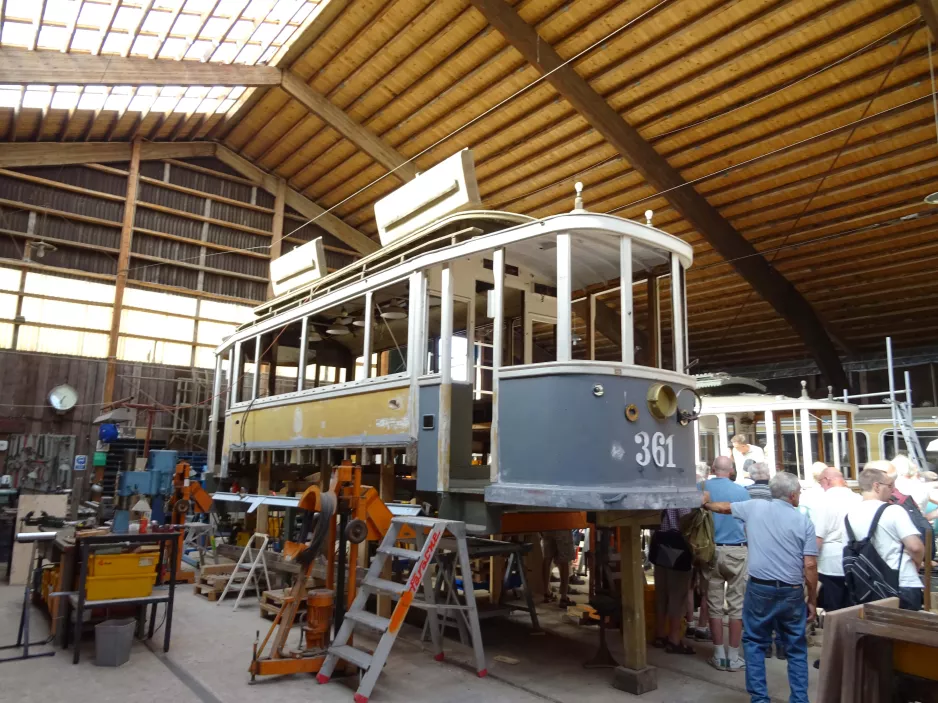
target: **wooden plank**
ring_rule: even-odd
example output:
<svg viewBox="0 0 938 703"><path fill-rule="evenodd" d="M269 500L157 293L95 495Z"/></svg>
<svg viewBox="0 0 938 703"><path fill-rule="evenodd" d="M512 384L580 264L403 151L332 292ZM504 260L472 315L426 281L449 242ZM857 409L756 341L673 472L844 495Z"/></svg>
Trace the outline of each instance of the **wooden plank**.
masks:
<svg viewBox="0 0 938 703"><path fill-rule="evenodd" d="M0 151L0 166L5 168L27 166L62 165L95 162L128 162L131 158L131 143L113 143L81 142L59 143L40 142L40 143L5 144ZM206 157L215 155L215 144L207 142L169 143L143 143L140 150L140 160L155 160L168 158Z"/></svg>
<svg viewBox="0 0 938 703"><path fill-rule="evenodd" d="M30 51L3 47L0 51L0 83L28 85L33 84L45 85L164 86L271 86L280 84L281 72L277 68L259 65L251 66L187 60L175 61L156 61L144 58L101 56L50 51Z"/></svg>
<svg viewBox="0 0 938 703"><path fill-rule="evenodd" d="M753 289L775 309L801 338L830 383L840 388L847 387L848 382L835 346L823 324L812 307L790 282L768 263L746 239L702 196L570 66L565 64L558 54L504 0L471 0L472 4L550 83L652 186L661 191L676 210L701 233L724 258L731 261L736 271L752 285Z"/></svg>
<svg viewBox="0 0 938 703"><path fill-rule="evenodd" d="M405 157L379 137L355 121L325 97L314 90L300 78L290 71L283 72L281 87L290 95L374 159L384 166L403 182L413 180L417 174L417 166L412 162L408 162Z"/></svg>
<svg viewBox="0 0 938 703"><path fill-rule="evenodd" d="M122 304L129 271L134 219L136 210L141 151L141 141L133 141L131 158L127 181L126 199L121 232L120 247L117 265L117 274L110 332L106 374L103 395L103 403L110 403L114 398L114 391L117 367L117 355Z"/></svg>
<svg viewBox="0 0 938 703"><path fill-rule="evenodd" d="M315 219L318 226L332 234L362 254L372 253L380 248L378 244L362 233L331 213L327 213L324 209L288 186L285 193L285 204L309 219ZM261 186L270 193L276 194L279 178L258 167L246 159L222 145L217 145L215 156L221 161L238 172L247 179Z"/></svg>

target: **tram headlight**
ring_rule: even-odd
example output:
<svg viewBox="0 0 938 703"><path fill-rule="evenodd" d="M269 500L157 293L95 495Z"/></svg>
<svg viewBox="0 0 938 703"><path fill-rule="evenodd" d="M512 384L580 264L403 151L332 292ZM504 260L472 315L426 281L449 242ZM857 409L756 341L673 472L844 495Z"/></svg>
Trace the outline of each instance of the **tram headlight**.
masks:
<svg viewBox="0 0 938 703"><path fill-rule="evenodd" d="M657 383L650 386L647 395L647 403L649 410L654 417L660 420L666 419L674 415L677 410L677 396L675 392L669 385Z"/></svg>

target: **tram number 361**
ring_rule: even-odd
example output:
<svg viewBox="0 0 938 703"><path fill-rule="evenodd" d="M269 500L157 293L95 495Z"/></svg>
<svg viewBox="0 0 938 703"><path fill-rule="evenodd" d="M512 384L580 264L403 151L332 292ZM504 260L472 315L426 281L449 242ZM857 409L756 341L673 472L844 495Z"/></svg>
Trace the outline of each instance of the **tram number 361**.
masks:
<svg viewBox="0 0 938 703"><path fill-rule="evenodd" d="M671 468L675 467L673 456L673 435L665 435L659 431L650 436L647 432L642 431L637 433L634 437L635 444L641 445L640 451L636 453L636 461L642 466L647 466L653 461L656 466Z"/></svg>

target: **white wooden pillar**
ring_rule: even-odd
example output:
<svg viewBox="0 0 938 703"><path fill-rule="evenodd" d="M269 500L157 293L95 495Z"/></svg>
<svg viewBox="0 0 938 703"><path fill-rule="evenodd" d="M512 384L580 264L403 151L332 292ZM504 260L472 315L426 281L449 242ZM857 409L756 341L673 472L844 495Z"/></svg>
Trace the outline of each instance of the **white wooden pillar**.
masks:
<svg viewBox="0 0 938 703"><path fill-rule="evenodd" d="M672 316L672 338L674 370L679 373L684 373L687 365L685 353L686 349L684 337L685 332L684 325L682 281L680 261L677 255L671 254L671 282Z"/></svg>
<svg viewBox="0 0 938 703"><path fill-rule="evenodd" d="M453 325L453 279L451 265L445 264L441 272L441 292L440 367L439 425L437 490L441 492L448 491L450 475L451 416L452 406L452 347Z"/></svg>
<svg viewBox="0 0 938 703"><path fill-rule="evenodd" d="M720 456L732 456L729 448L726 413L720 413L717 415L718 421L718 450Z"/></svg>
<svg viewBox="0 0 938 703"><path fill-rule="evenodd" d="M308 344L309 316L304 316L301 323L300 346L297 373L297 391L303 391L305 387L306 371L309 353Z"/></svg>
<svg viewBox="0 0 938 703"><path fill-rule="evenodd" d="M632 270L632 254L631 239L623 235L620 239L620 310L621 332L621 345L622 363L630 365L634 364L633 299ZM699 451L699 437L697 447Z"/></svg>
<svg viewBox="0 0 938 703"><path fill-rule="evenodd" d="M262 344L262 335L257 335L255 338L255 357L254 372L252 380L252 393L251 400L256 400L259 395L259 389L261 366Z"/></svg>
<svg viewBox="0 0 938 703"><path fill-rule="evenodd" d="M232 354L233 358L230 373L230 381L231 389L229 395L229 408L240 401L240 394L243 378L241 371L242 365L242 341L235 342Z"/></svg>
<svg viewBox="0 0 938 703"><path fill-rule="evenodd" d="M558 362L570 361L572 357L572 271L571 267L572 257L572 249L571 234L558 234L556 238L557 244L557 345L556 357Z"/></svg>
<svg viewBox="0 0 938 703"><path fill-rule="evenodd" d="M810 484L814 482L814 479L811 468L814 461L812 452L811 429L811 423L809 410L803 407L800 411L800 427L802 442L802 453L804 468L804 480Z"/></svg>
<svg viewBox="0 0 938 703"><path fill-rule="evenodd" d="M693 423L694 445L694 451L695 471L696 469L696 464L702 461L700 439L700 429L698 420L694 420Z"/></svg>
<svg viewBox="0 0 938 703"><path fill-rule="evenodd" d="M490 482L495 483L498 479L498 438L499 416L499 377L503 359L504 299L504 283L505 253L504 249L498 249L493 252L493 278L494 286L492 303L494 308L493 327L492 376L492 391L493 413L490 431Z"/></svg>
<svg viewBox="0 0 938 703"><path fill-rule="evenodd" d="M831 410L832 449L833 453L833 465L839 472L841 469L840 444L839 429L839 420L837 410Z"/></svg>
<svg viewBox="0 0 938 703"><path fill-rule="evenodd" d="M368 291L365 296L365 308L363 346L363 364L364 378L370 378L372 365L371 363L372 351L372 332L374 312L373 291Z"/></svg>
<svg viewBox="0 0 938 703"><path fill-rule="evenodd" d="M765 461L769 468L770 472L770 477L774 477L777 470L776 465L775 429L774 412L770 410L764 410L764 423L766 436L765 457Z"/></svg>

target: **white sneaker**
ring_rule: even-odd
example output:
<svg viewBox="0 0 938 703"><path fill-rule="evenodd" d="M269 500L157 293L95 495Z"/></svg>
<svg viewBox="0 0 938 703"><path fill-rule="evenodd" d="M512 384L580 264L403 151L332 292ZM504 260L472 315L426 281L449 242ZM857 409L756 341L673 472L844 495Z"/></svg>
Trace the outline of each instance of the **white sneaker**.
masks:
<svg viewBox="0 0 938 703"><path fill-rule="evenodd" d="M726 671L728 668L728 660L718 657L714 654L708 661L709 664L715 668L720 671Z"/></svg>
<svg viewBox="0 0 938 703"><path fill-rule="evenodd" d="M726 671L736 672L740 671L746 668L746 661L741 657L737 656L725 661L727 662L726 667Z"/></svg>

